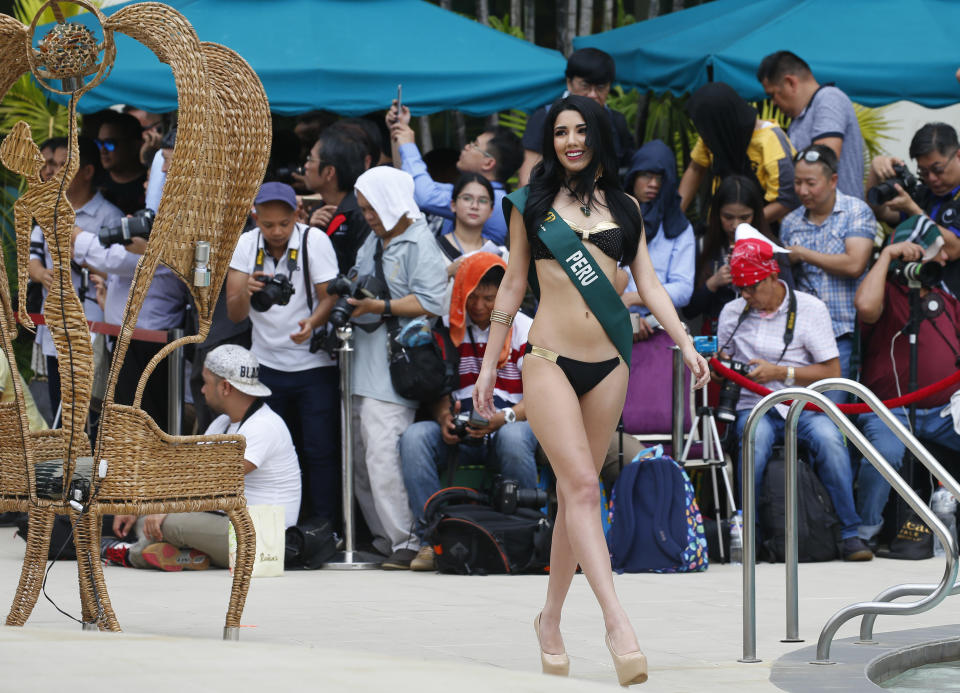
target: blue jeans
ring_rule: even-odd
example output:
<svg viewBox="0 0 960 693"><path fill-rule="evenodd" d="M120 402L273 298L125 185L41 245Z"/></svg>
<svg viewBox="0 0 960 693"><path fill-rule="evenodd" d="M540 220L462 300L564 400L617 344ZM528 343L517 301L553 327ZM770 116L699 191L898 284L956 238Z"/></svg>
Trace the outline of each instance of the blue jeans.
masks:
<svg viewBox="0 0 960 693"><path fill-rule="evenodd" d="M857 536L860 519L855 509L853 494L853 481L849 453L844 440L837 426L824 413L804 411L800 415L798 423L798 441L806 447L811 458L811 466L824 485L831 499L842 526L842 539ZM783 442L785 421L776 410L770 410L757 425L755 437L755 476L756 490L759 494L766 465L771 455L773 446ZM737 410L736 428L742 451L743 432L750 409ZM742 452L738 462L738 475L742 474Z"/></svg>
<svg viewBox="0 0 960 693"><path fill-rule="evenodd" d="M440 425L434 421L423 421L412 424L400 437L400 452L403 475L411 511L416 520L416 534L422 541L424 504L433 494L444 487L440 479L440 473L447 465L447 446L442 437ZM537 474L535 456L537 441L527 421L519 421L502 427L481 446L461 444L457 446L458 464L463 465L485 464L506 478L516 480L521 488L533 489L537 487Z"/></svg>
<svg viewBox="0 0 960 693"><path fill-rule="evenodd" d="M890 486L880 473L865 459L861 459L858 475L857 509L862 522L858 535L863 539L870 539L879 532L883 524L882 514L889 496ZM904 445L876 414L868 413L859 416L857 423L864 434L882 456L897 470L901 470L905 449ZM941 407L917 410L915 434L922 441L929 441L960 452L960 438L954 430L952 416L940 417ZM892 411L902 423L907 424L908 417L906 408L901 407Z"/></svg>
<svg viewBox="0 0 960 693"><path fill-rule="evenodd" d="M851 376L851 360L854 342L853 333L849 333L836 338L836 341L839 353L839 361L841 368L841 377L849 379ZM849 399L849 393L839 390L832 390L824 393L830 400L838 404L848 403Z"/></svg>
<svg viewBox="0 0 960 693"><path fill-rule="evenodd" d="M272 394L264 400L288 425L296 448L302 475L301 517L321 516L335 523L340 519L341 471L339 420L339 372L336 366L321 367L299 371L283 371L260 365L260 380L271 389Z"/></svg>

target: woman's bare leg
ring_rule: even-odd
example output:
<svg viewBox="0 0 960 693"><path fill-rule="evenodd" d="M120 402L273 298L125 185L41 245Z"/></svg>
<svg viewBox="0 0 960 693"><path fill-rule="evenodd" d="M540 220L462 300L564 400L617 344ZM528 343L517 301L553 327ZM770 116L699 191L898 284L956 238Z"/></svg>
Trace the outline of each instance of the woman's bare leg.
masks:
<svg viewBox="0 0 960 693"><path fill-rule="evenodd" d="M546 360L531 358L524 362L525 401L531 425L546 453L556 474L559 505L557 521L555 525L547 597L541 620L541 641L546 652L557 653L564 650L559 632L560 611L577 565L581 566L601 606L607 627L619 652L637 649L629 624L614 591L609 556L600 520L600 504L598 473L611 436L620 416L626 389L626 368L620 366L579 402L560 368Z"/></svg>

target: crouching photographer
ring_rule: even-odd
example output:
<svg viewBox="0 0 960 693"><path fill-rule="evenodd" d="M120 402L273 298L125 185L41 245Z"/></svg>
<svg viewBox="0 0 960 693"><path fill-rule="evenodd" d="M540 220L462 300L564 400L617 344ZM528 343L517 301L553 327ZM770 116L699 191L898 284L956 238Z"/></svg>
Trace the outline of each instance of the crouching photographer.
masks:
<svg viewBox="0 0 960 693"><path fill-rule="evenodd" d="M940 240L941 232L927 217L915 217L900 225L857 290L855 300L864 348L862 382L883 400L900 396L907 390L910 379L911 350L908 323L916 328L916 348L920 354L916 376L918 388L927 387L954 373L960 364L960 303L940 288L940 271L946 259ZM922 442L933 442L960 453L960 441L951 412L951 389L942 389L916 402L915 422L910 428ZM857 481L857 510L862 522L857 534L869 544L875 543L883 525L883 511L889 496L890 486L877 469L865 459L860 459ZM905 447L890 428L873 412L859 415L857 424L882 457L898 470L902 467ZM899 407L891 411L906 426L908 417L906 407Z"/></svg>
<svg viewBox="0 0 960 693"><path fill-rule="evenodd" d="M455 466L484 464L499 472L504 480L493 494L494 499L504 499L498 506L517 507L517 493L534 492L537 482L535 455L537 441L525 416L521 376L524 348L532 320L521 313L517 315L499 361L494 397L498 412L489 422L472 409L472 395L489 334L490 317L506 265L503 259L491 253L481 252L465 257L455 276L449 315L444 321L449 327L452 341L459 351L459 388L433 405L434 420L414 423L400 437L400 454L404 479L411 511L417 520L416 533L422 545L409 567L413 570L435 570L434 550L423 537L424 504L433 494L451 483ZM446 470L446 481L441 482L440 473Z"/></svg>
<svg viewBox="0 0 960 693"><path fill-rule="evenodd" d="M927 123L915 133L909 148L910 157L917 161L917 177L912 175L903 161L892 157L874 157L867 181L867 198L880 220L896 226L910 216L927 215L939 228L948 260L943 279L948 289L955 295L960 295L960 229L960 143L955 128L945 123Z"/></svg>
<svg viewBox="0 0 960 693"><path fill-rule="evenodd" d="M813 295L791 289L779 276L779 268L771 242L755 238L736 241L730 260L732 281L742 295L725 305L719 317L718 342L722 357L736 360L748 367L746 377L772 390L798 385L807 385L823 378L840 376L839 354L833 332L831 318L825 304ZM873 554L857 536L860 520L854 508L853 483L849 454L842 435L827 415L819 412L805 411L799 415L797 438L807 449L812 468L827 489L841 523L842 551L844 560L872 560ZM786 406L766 412L755 428L755 489L759 492L774 445L783 443ZM760 396L744 388L740 391L736 407L736 431L742 447L737 473L741 475L743 432L748 417Z"/></svg>
<svg viewBox="0 0 960 693"><path fill-rule="evenodd" d="M302 517L320 516L336 523L340 516L339 389L339 372L331 356L323 351L310 351L313 332L324 325L336 297L327 293L326 284L337 275L336 255L325 233L296 221L297 200L293 188L282 182L264 182L255 200L255 217L258 227L242 235L232 258L226 285L228 317L235 323L249 317L252 325L251 351L260 363L260 380L273 392L265 401L286 422L294 437L303 476Z"/></svg>

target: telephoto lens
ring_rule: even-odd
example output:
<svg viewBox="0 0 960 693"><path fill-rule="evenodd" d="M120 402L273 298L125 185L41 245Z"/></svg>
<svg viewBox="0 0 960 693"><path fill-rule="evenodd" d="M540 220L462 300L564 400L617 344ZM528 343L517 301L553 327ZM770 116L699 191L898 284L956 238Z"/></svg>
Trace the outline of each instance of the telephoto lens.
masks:
<svg viewBox="0 0 960 693"><path fill-rule="evenodd" d="M716 417L720 420L729 423L735 421L736 417L736 408L742 387L729 378L726 378L720 390L716 412ZM748 365L734 359L728 360L721 360L721 364L738 373L745 375L748 371Z"/></svg>

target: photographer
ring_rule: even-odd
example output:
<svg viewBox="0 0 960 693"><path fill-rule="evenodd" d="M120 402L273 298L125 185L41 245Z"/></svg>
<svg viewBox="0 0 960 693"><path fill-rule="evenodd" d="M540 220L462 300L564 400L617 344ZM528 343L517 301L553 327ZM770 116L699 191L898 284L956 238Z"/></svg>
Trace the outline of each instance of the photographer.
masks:
<svg viewBox="0 0 960 693"><path fill-rule="evenodd" d="M94 186L94 182L99 174L100 154L92 139L82 136L78 138L79 166L77 173L66 190L66 197L76 212L75 226L94 235L103 227L117 224L124 215L118 208L106 200ZM44 302L53 281L53 262L40 226L35 226L31 233L28 271L30 279L42 284ZM46 362L48 387L51 407L55 413L61 397L57 353L50 333L45 325L37 325L37 339ZM97 304L95 288L85 280L84 270L74 262L72 274L74 288L80 298L87 320L103 320L103 312ZM43 173L47 180L58 173L67 157L67 139L50 140L51 159L47 159Z"/></svg>
<svg viewBox="0 0 960 693"><path fill-rule="evenodd" d="M741 296L724 306L719 319L718 344L721 355L736 360L735 369L745 370L747 377L773 390L796 385L806 385L821 379L840 376L840 366L829 313L822 301L806 293L792 290L781 280L772 245L764 240L752 238L737 241L730 259L732 283L740 289ZM797 438L807 448L812 468L825 485L842 524L842 558L852 561L870 560L874 555L857 536L860 520L854 508L852 476L849 454L842 435L826 414L804 410L799 417ZM755 477L757 494L761 488L765 469L774 445L783 442L786 405L780 405L764 416L757 425L755 437ZM736 406L736 432L741 444L747 417L761 397L745 389L740 392ZM742 473L742 456L738 464L738 473Z"/></svg>
<svg viewBox="0 0 960 693"><path fill-rule="evenodd" d="M939 287L940 268L946 261L946 252L935 250L940 231L925 217L917 217L915 221L908 220L897 229L891 243L883 248L878 259L856 292L856 306L860 320L864 350L863 383L884 401L902 395L910 380L910 339L901 332L912 316L908 286L903 277L906 263L923 263L919 291L925 306L939 306L928 319L921 319L917 333L917 347L923 357L918 360L917 385L922 388L937 382L955 372L960 351L960 302ZM883 526L883 510L889 495L890 486L874 466L863 458L859 463L857 509L862 523L857 534L865 541L872 542ZM923 441L931 441L960 452L960 440L951 417L942 413L952 394L949 390L942 390L917 402L914 434ZM858 425L883 458L897 469L901 468L905 447L890 428L872 412L858 416ZM907 409L902 406L892 411L905 425L908 418Z"/></svg>
<svg viewBox="0 0 960 693"><path fill-rule="evenodd" d="M374 537L374 549L389 557L383 564L384 569L408 569L420 543L411 532L414 523L403 482L398 444L401 435L413 422L418 403L401 397L393 387L388 360L388 330L384 319L396 315L402 328L414 317L441 315L444 311L443 299L447 278L443 256L414 200L414 181L410 175L400 170L381 166L372 168L358 178L355 186L359 206L373 232L360 249L354 271L361 277L381 275L385 280L390 294L382 298L347 298L353 308L355 359L352 379L356 490L357 500Z"/></svg>
<svg viewBox="0 0 960 693"><path fill-rule="evenodd" d="M901 160L893 157L878 156L873 159L867 181L868 200L880 220L895 226L908 217L916 215L928 215L940 229L949 262L944 273L944 280L948 288L955 296L960 295L960 263L954 262L960 258L960 146L956 130L946 123L927 123L915 133L908 152L917 164L917 176L926 186L920 186Z"/></svg>
<svg viewBox="0 0 960 693"><path fill-rule="evenodd" d="M228 318L237 323L248 317L252 324L251 351L260 363L260 379L273 392L265 401L285 420L294 437L303 474L302 517L320 516L335 522L339 516L340 482L338 370L331 356L321 350L311 352L311 336L325 323L336 296L329 296L325 285L337 275L336 257L329 239L323 232L296 221L297 199L292 187L282 182L264 182L255 200L255 220L259 227L241 235L232 258L226 284Z"/></svg>
<svg viewBox="0 0 960 693"><path fill-rule="evenodd" d="M459 350L459 389L433 404L434 420L414 423L400 437L400 457L411 511L417 520L417 535L423 545L409 566L413 570L434 570L435 558L433 548L424 543L422 518L425 502L442 487L440 472L455 459L458 464L487 464L506 479L516 480L520 489L535 489L537 481L535 454L537 441L525 419L521 374L524 349L532 320L522 313L517 315L499 361L494 397L499 413L490 421L474 418L472 410L472 394L489 333L490 317L506 265L502 258L488 252L479 252L464 258L455 277L449 316L443 320L449 326L452 340Z"/></svg>

